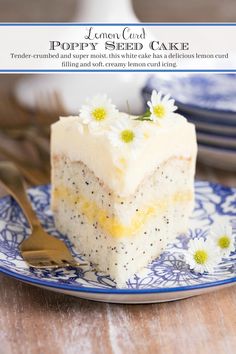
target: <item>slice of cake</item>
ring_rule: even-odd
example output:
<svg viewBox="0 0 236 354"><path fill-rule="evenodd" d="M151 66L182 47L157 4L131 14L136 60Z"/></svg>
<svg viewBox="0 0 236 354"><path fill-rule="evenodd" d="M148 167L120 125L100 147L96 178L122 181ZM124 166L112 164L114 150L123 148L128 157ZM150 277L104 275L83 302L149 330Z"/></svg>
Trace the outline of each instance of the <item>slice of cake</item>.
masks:
<svg viewBox="0 0 236 354"><path fill-rule="evenodd" d="M96 265L97 269L110 275L119 286L124 286L128 278L140 270L159 255L169 242L173 241L178 234L187 231L189 217L192 211L194 202L194 176L197 147L194 125L190 124L183 116L175 113L174 101L153 91L148 112L143 116L137 117L118 112L106 96L98 96L81 108L79 116L73 116L62 118L52 126L51 147L52 169L52 208L57 229L69 237L79 252L88 260Z"/></svg>

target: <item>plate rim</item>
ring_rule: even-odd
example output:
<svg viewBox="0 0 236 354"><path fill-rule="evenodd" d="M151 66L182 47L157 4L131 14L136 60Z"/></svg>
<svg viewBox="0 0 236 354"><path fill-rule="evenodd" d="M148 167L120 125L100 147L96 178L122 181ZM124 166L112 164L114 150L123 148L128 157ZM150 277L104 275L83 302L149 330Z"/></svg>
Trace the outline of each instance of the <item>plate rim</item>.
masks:
<svg viewBox="0 0 236 354"><path fill-rule="evenodd" d="M213 144L204 143L199 141L198 144L198 148L200 149L202 148L208 151L214 152L217 153L222 153L226 155L226 154L231 157L234 157L236 154L235 155L236 150L236 147L233 149L229 147L229 148L218 146L217 146Z"/></svg>
<svg viewBox="0 0 236 354"><path fill-rule="evenodd" d="M64 284L59 284L53 281L46 281L41 279L33 278L23 274L18 273L15 271L10 270L5 267L0 266L0 273L15 279L32 285L45 287L53 289L58 290L70 291L76 293L80 293L105 294L114 296L117 295L131 295L154 294L160 294L180 292L189 292L201 289L211 288L226 285L232 284L236 283L236 275L232 277L224 279L208 282L210 281L199 284L189 285L174 287L150 288L137 289L133 288L118 288L114 287L108 288L89 287L77 285L62 283ZM236 188L227 186L223 184L207 181L199 180L195 180L195 182L202 183L206 183L212 185L216 185L225 188L225 187L234 190L236 193ZM42 187L47 187L49 184L45 185L42 185L30 188L29 190ZM0 198L0 202L1 201L9 197L9 194Z"/></svg>
<svg viewBox="0 0 236 354"><path fill-rule="evenodd" d="M198 134L203 134L207 136L213 137L217 139L219 138L220 139L222 138L226 140L228 139L230 140L234 140L235 142L236 136L236 131L235 129L235 133L226 133L223 131L220 132L216 130L208 130L205 128L198 128L197 125L198 124L196 121L195 127L196 125L197 133ZM221 129L223 127L221 126L217 126ZM193 124L195 123L193 122L192 122ZM235 127L236 129L236 126Z"/></svg>
<svg viewBox="0 0 236 354"><path fill-rule="evenodd" d="M235 119L233 120L229 120L222 118L221 114L219 119L214 114L212 117L208 116L205 112L193 113L190 111L186 111L185 107L181 107L179 106L177 101L176 100L177 107L178 105L178 110L175 112L182 115L187 118L188 121L192 122L209 124L214 130L214 126L217 125L223 127L231 128L235 128ZM236 119L236 114L235 117Z"/></svg>
<svg viewBox="0 0 236 354"><path fill-rule="evenodd" d="M68 284L55 284L55 282L49 281L45 281L25 276L9 270L5 268L0 266L0 273L11 277L18 280L34 285L42 286L50 288L57 289L79 293L80 292L87 293L100 294L115 295L119 295L123 294L128 295L154 294L169 293L185 291L190 291L209 288L231 284L236 283L236 276L231 278L224 279L216 281L193 285L176 287L162 288L138 289L114 288L116 287L108 288L80 287Z"/></svg>
<svg viewBox="0 0 236 354"><path fill-rule="evenodd" d="M220 115L225 114L228 119L232 120L235 118L236 114L236 110L226 109L219 109L211 108L191 103L186 103L182 102L177 99L171 94L172 97L174 98L176 103L178 107L181 106L181 108L186 107L184 108L191 110L189 111L196 110L201 111L201 114L205 113L216 114L218 113ZM142 90L142 93L146 93L150 94L150 90L156 89L153 87L152 82L155 79L157 79L161 77L159 75L151 75L147 80ZM175 79L176 81L176 76L174 76L170 79ZM202 76L201 74L197 74L194 76ZM217 75L226 75L221 73ZM186 76L182 76L182 78L186 78ZM179 80L179 77L177 77L177 80ZM232 74L235 75L236 78L236 74ZM158 89L161 90L161 88Z"/></svg>
<svg viewBox="0 0 236 354"><path fill-rule="evenodd" d="M202 147L201 146L210 150L213 150L217 152L221 152L230 154L230 155L234 156L236 152L236 147L226 146L222 146L212 143L203 142L199 141L198 143L198 147Z"/></svg>

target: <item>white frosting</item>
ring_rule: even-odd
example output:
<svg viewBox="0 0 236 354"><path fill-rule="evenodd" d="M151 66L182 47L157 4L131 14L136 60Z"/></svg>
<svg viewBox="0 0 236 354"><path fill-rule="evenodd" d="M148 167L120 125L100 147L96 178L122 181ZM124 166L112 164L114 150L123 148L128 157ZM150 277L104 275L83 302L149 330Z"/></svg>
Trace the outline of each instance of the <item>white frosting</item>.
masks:
<svg viewBox="0 0 236 354"><path fill-rule="evenodd" d="M193 174L194 172L197 149L195 129L194 125L190 123L182 116L178 114L172 114L171 119L167 119L163 126L159 126L152 122L136 121L132 119L136 118L120 112L120 118L125 119L132 120L132 127L141 129L144 137L133 155L131 149L126 147L122 149L113 146L108 137L108 127L99 132L89 130L87 126L82 125L79 117L68 117L62 118L57 122L52 125L51 148L52 156L62 154L68 157L72 161L82 161L102 181L117 194L124 197L134 193L136 189L142 180L156 169L158 165L172 157L179 157L188 158L192 157L193 161Z"/></svg>

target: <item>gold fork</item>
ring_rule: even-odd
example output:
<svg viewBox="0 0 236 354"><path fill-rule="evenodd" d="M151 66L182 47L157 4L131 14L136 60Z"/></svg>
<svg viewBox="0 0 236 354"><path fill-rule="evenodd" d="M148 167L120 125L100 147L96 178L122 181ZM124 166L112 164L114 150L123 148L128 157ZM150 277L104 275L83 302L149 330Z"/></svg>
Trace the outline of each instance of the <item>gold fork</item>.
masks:
<svg viewBox="0 0 236 354"><path fill-rule="evenodd" d="M54 268L70 266L77 267L77 266L88 265L88 263L80 263L76 262L71 253L64 243L55 237L46 233L42 227L38 218L33 210L27 197L26 191L24 186L24 182L17 168L10 162L0 162L0 180L10 194L18 203L22 209L28 221L32 231L30 237L22 242L20 246L21 254L23 258L30 266L38 268Z"/></svg>

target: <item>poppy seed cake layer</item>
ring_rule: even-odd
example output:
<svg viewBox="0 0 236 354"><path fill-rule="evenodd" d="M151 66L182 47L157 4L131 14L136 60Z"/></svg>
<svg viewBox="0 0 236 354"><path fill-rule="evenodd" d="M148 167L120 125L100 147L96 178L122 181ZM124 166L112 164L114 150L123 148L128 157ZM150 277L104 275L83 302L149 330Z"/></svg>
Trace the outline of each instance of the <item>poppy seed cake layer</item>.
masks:
<svg viewBox="0 0 236 354"><path fill-rule="evenodd" d="M169 242L173 241L178 234L187 230L188 220L193 208L194 198L193 184L194 172L194 160L190 158L172 158L157 166L154 172L143 180L133 195L122 197L110 189L82 162L72 161L64 155L54 155L52 159L52 205L56 226L62 233L66 234L81 254L91 262L97 265L97 269L110 275L116 282L118 286L124 286L126 282L132 275L140 270L159 255Z"/></svg>

